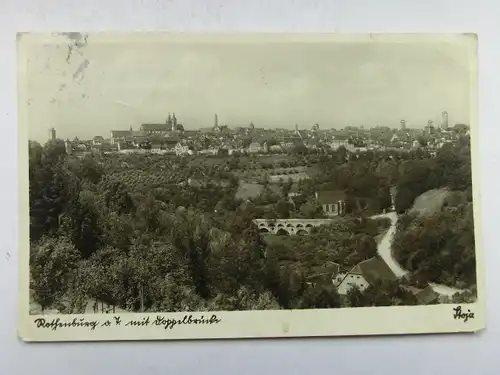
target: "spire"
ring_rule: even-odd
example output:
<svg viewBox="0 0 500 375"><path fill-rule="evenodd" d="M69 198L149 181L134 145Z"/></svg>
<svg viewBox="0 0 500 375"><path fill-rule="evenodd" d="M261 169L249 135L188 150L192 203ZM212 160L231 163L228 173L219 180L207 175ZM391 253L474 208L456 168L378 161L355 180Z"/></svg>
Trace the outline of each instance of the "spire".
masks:
<svg viewBox="0 0 500 375"><path fill-rule="evenodd" d="M174 131L177 130L177 119L175 115L175 114L174 112L172 118L173 122L172 126Z"/></svg>
<svg viewBox="0 0 500 375"><path fill-rule="evenodd" d="M214 115L214 127L218 127L218 116L216 112Z"/></svg>

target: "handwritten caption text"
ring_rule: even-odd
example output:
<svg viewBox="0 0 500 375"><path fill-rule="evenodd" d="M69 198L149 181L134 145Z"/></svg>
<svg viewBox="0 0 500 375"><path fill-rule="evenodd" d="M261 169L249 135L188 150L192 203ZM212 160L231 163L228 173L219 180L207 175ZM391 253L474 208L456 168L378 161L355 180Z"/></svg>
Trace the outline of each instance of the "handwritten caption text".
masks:
<svg viewBox="0 0 500 375"><path fill-rule="evenodd" d="M146 327L150 326L163 327L163 329L172 329L177 326L188 325L212 325L220 323L223 320L214 314L210 318L203 315L196 317L190 314L187 314L181 319L166 318L159 315L153 319L148 316L138 319L126 319L121 316L115 316L110 319L102 320L95 320L84 318L74 318L67 320L59 318L48 319L42 318L38 318L34 320L35 327L42 329L50 329L54 331L59 329L80 328L86 328L92 331L102 327L103 328L115 326L132 327Z"/></svg>

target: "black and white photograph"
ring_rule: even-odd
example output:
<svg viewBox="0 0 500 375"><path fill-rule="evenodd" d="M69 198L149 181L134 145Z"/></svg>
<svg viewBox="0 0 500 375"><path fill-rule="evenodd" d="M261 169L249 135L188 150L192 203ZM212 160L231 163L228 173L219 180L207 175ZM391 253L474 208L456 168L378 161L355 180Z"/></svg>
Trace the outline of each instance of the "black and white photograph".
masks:
<svg viewBox="0 0 500 375"><path fill-rule="evenodd" d="M208 324L203 337L266 336L266 314L275 314L267 323L297 319L298 336L308 336L307 325L315 323L314 334L336 335L328 324L341 325L353 317L365 323L349 322L342 334L386 333L378 317L408 322L388 333L440 332L440 321L465 330L482 326L482 307L473 308L482 296L477 192L473 143L476 130L476 36L464 34L435 37L367 35L348 37L284 35L177 36L143 33L117 34L68 32L53 34L22 34L18 35L21 133L21 192L25 193L21 271L21 315L26 315L25 325L57 319L165 316ZM428 328L404 328L414 317ZM231 319L220 335L215 329ZM196 338L196 332L189 331L186 338ZM300 323L303 312L310 323ZM316 322L312 312L323 314ZM393 312L404 318L389 318Z"/></svg>

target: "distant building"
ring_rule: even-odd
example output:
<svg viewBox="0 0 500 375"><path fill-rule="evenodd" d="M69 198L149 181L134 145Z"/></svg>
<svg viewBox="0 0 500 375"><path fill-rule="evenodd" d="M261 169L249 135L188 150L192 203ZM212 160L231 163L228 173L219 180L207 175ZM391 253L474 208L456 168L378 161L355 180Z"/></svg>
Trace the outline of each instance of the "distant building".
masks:
<svg viewBox="0 0 500 375"><path fill-rule="evenodd" d="M92 141L92 144L95 145L100 145L104 142L104 138L101 136L95 136Z"/></svg>
<svg viewBox="0 0 500 375"><path fill-rule="evenodd" d="M344 147L347 149L349 149L349 139L348 135L336 135L332 141L331 140L330 146L332 150L336 150L340 148L340 147Z"/></svg>
<svg viewBox="0 0 500 375"><path fill-rule="evenodd" d="M401 130L405 130L406 128L406 122L405 120L401 120L400 124L401 126L400 125Z"/></svg>
<svg viewBox="0 0 500 375"><path fill-rule="evenodd" d="M345 214L346 208L346 196L344 192L339 190L333 190L331 191L321 191L315 193L316 200L322 207L324 214L328 216L337 216Z"/></svg>
<svg viewBox="0 0 500 375"><path fill-rule="evenodd" d="M178 142L174 148L176 156L191 155L193 154L193 152L189 147L189 146L180 142Z"/></svg>
<svg viewBox="0 0 500 375"><path fill-rule="evenodd" d="M426 127L425 128L425 133L428 135L430 135L434 133L434 124L432 120L429 120Z"/></svg>
<svg viewBox="0 0 500 375"><path fill-rule="evenodd" d="M250 153L257 153L262 152L262 147L259 142L253 142L249 145L248 149Z"/></svg>
<svg viewBox="0 0 500 375"><path fill-rule="evenodd" d="M49 141L55 141L56 139L56 130L54 128L50 128L52 129L49 129Z"/></svg>
<svg viewBox="0 0 500 375"><path fill-rule="evenodd" d="M182 132L184 129L183 125L179 123L174 112L171 116L169 112L166 122L163 124L141 124L140 130L148 134L160 134L170 132Z"/></svg>
<svg viewBox="0 0 500 375"><path fill-rule="evenodd" d="M448 113L445 111L442 112L441 128L444 129L448 129Z"/></svg>
<svg viewBox="0 0 500 375"><path fill-rule="evenodd" d="M142 131L149 134L159 134L171 131L172 129L172 125L167 123L163 124L141 124L140 129Z"/></svg>
<svg viewBox="0 0 500 375"><path fill-rule="evenodd" d="M71 141L68 139L66 139L65 144L66 153L69 155L71 155L73 150L73 147Z"/></svg>

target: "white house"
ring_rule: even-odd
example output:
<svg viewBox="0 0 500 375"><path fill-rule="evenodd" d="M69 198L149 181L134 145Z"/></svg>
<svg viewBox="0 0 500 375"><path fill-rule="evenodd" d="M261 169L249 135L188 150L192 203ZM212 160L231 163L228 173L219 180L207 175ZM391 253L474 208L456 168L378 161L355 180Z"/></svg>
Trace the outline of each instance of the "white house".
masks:
<svg viewBox="0 0 500 375"><path fill-rule="evenodd" d="M175 152L177 156L186 155L191 155L192 153L192 152L187 145L183 144L180 142L178 142L175 147Z"/></svg>
<svg viewBox="0 0 500 375"><path fill-rule="evenodd" d="M262 152L262 148L259 142L253 142L249 145L248 149L250 153L257 153Z"/></svg>
<svg viewBox="0 0 500 375"><path fill-rule="evenodd" d="M344 295L354 287L356 287L363 291L371 285L378 281L387 280L394 281L398 279L383 259L376 256L374 257L359 263L346 273L342 280L338 284L337 289L339 294Z"/></svg>

